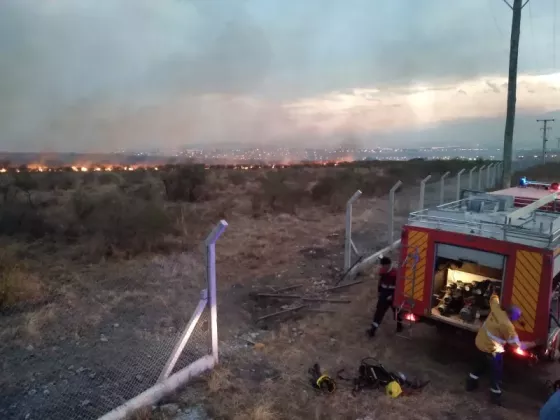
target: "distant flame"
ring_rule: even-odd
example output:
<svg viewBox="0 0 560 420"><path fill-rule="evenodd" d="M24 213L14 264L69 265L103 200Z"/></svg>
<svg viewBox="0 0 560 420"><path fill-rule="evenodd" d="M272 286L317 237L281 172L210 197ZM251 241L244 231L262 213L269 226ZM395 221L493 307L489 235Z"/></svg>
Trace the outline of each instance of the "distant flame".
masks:
<svg viewBox="0 0 560 420"><path fill-rule="evenodd" d="M0 173L4 173L12 171L18 172L22 171L37 172L55 172L71 170L75 172L87 172L91 171L96 172L107 171L105 172L118 171L134 171L140 169L159 171L161 168L152 164L141 164L127 165L115 163L111 164L105 164L82 161L69 164L50 167L40 163L32 163L25 165L25 169L20 169L15 167L8 167L0 168ZM293 166L298 165L333 166L338 166L342 163L352 162L351 156L339 159L326 161L290 162L286 161L281 163L258 164L242 163L238 163L204 164L205 169L211 169L214 167L226 167L236 170L241 170L272 169L282 169Z"/></svg>

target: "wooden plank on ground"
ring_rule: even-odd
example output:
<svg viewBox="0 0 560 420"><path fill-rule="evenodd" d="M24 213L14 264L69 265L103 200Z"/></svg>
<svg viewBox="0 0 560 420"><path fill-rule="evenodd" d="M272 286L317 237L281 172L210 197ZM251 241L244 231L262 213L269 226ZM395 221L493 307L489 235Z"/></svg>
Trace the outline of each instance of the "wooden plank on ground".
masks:
<svg viewBox="0 0 560 420"><path fill-rule="evenodd" d="M295 307L276 312L274 313L268 314L258 318L257 321L260 321L273 317L283 314L293 312L307 307L309 305L301 305L296 307Z"/></svg>

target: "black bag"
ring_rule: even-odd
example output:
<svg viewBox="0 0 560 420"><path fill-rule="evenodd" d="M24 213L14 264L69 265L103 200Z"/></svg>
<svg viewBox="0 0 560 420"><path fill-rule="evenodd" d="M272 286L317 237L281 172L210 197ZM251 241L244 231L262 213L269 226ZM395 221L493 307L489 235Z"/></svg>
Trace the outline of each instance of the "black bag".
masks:
<svg viewBox="0 0 560 420"><path fill-rule="evenodd" d="M361 361L359 369L359 377L355 380L354 389L357 390L364 388L375 388L384 387L392 381L396 381L400 384L404 383L404 379L395 373L388 371L383 365L373 358L366 358Z"/></svg>
<svg viewBox="0 0 560 420"><path fill-rule="evenodd" d="M389 371L380 363L375 358L369 357L362 360L358 370L358 377L353 380L354 384L353 392L354 394L365 388L374 389L383 388L393 381L398 382L401 387L411 390L420 390L430 382L428 381L409 381L402 373ZM350 380L340 375L344 370L338 371L338 378L344 380Z"/></svg>

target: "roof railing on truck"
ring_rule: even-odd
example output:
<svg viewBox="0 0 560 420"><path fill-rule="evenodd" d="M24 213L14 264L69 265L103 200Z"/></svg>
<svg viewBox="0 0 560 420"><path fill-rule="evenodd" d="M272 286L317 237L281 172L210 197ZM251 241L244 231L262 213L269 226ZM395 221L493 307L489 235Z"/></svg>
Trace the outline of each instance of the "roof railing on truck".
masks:
<svg viewBox="0 0 560 420"><path fill-rule="evenodd" d="M521 208L514 208L512 204L510 206L511 197L495 195L479 194L460 200L410 213L408 224L453 232L462 233L526 244L543 248L555 248L560 242L560 215L537 210L549 202L557 199L557 192L526 206Z"/></svg>

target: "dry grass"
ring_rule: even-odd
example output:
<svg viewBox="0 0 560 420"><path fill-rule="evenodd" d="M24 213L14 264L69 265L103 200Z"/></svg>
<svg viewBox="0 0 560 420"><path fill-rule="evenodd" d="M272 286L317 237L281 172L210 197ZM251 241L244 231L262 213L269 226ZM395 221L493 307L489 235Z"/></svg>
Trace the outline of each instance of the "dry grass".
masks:
<svg viewBox="0 0 560 420"><path fill-rule="evenodd" d="M343 203L359 187L365 193L360 202L365 220L379 220L381 231L367 231L374 241L385 233L386 204L381 197L398 178L411 184L431 172L456 171L462 162L414 162L407 164L376 163L332 168L289 168L281 173L272 170L239 172L229 169L211 171L193 183L182 184L173 177L166 190L162 180L153 174L99 174L83 179L81 174L39 181L29 189L32 206L25 191L6 198L0 210L0 240L25 244L4 267L0 254L0 307L23 304L21 313L1 319L0 338L6 343L16 342L22 347L43 342L53 345L63 336L76 341L88 338L98 341L100 329L114 323L125 324L139 337L157 341L172 329L182 329L204 284L202 240L221 217L231 224L217 246L222 352L222 366L211 373L203 386L192 386L178 399L188 405L204 405L216 419L356 419L365 417L400 420L475 418L486 419L530 419L536 411L535 401L527 399L526 409L496 409L487 406L485 394L465 395L463 389L464 364L443 365L430 357L431 350L426 346L432 333L419 326L417 341L398 341L392 337L389 315L386 328L374 343L364 337L374 301L371 281L345 294L353 297L352 305L338 307L336 315L311 315L280 323L258 337L263 348L243 347L234 336L241 330L252 330L252 308L245 306L248 292L272 285L303 283L309 292L316 282L332 283L341 264L340 254L343 237ZM350 385L340 381L335 395L317 395L308 382L307 369L316 361L333 376L341 367L353 375L362 357L373 356L408 373L431 377L432 383L422 394L391 400L378 391L366 391L353 398ZM312 260L303 253L310 248L327 251L327 259ZM160 412L142 414L138 420L164 418Z"/></svg>
<svg viewBox="0 0 560 420"><path fill-rule="evenodd" d="M0 311L6 311L13 310L17 307L25 304L30 305L39 303L45 299L47 291L45 285L36 274L30 272L23 262L8 248L0 251Z"/></svg>
<svg viewBox="0 0 560 420"><path fill-rule="evenodd" d="M538 408L534 400L511 393L506 393L506 402L510 402L510 408L496 408L487 404L487 395L483 391L472 395L464 393L464 376L468 366L458 363L448 367L428 356L424 334L434 334L422 327L413 333L414 341L396 338L387 330L394 325L390 319L386 319L387 326L375 342L365 338L364 332L369 320L369 311L374 301L372 291L374 284L367 284L355 292L354 304L340 309L337 315L318 315L283 324L262 340L266 347L259 351L253 349L241 350L227 359L225 365L209 376L206 390L191 398L204 401L218 418L293 419L357 419L362 418L406 420L451 419L533 419ZM324 370L335 377L337 372L344 367L346 376L354 376L361 359L370 356L375 357L387 366L403 371L408 375L432 379L431 384L419 394L390 399L382 391L365 390L355 396L351 393L352 384L339 380L336 393L330 395L320 394L310 386L307 370L313 363L319 362ZM266 371L269 366L278 371L277 376L259 377L258 372ZM256 378L241 371L252 367L256 372ZM239 370L236 376L231 369Z"/></svg>

